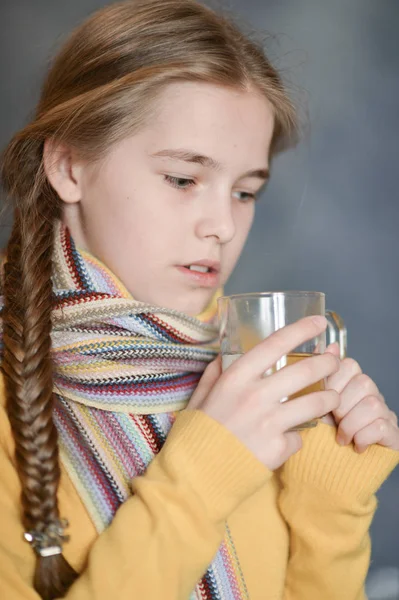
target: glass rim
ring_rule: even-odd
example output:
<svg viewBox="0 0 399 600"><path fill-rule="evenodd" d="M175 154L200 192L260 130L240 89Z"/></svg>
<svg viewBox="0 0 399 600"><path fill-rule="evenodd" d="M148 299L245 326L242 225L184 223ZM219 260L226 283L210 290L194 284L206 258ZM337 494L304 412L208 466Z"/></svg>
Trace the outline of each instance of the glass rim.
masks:
<svg viewBox="0 0 399 600"><path fill-rule="evenodd" d="M217 302L222 301L240 299L244 299L246 298L251 299L255 297L262 298L270 298L279 296L286 297L317 297L321 298L325 297L325 293L316 291L285 290L274 290L276 291L262 292L242 293L230 295L223 296L217 297Z"/></svg>

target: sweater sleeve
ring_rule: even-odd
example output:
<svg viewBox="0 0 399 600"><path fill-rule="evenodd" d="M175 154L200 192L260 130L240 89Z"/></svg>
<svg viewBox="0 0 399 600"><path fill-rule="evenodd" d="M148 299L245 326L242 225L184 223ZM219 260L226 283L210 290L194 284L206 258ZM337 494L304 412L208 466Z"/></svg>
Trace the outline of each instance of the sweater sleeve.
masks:
<svg viewBox="0 0 399 600"><path fill-rule="evenodd" d="M143 476L134 479L132 483L133 495L118 509L110 526L96 538L90 549L85 566L65 597L69 600L108 600L112 598L137 598L149 600L187 600L213 559L224 537L225 520L238 505L265 484L272 475L233 434L214 420L198 410L185 410L180 412L161 451L152 461ZM40 600L31 585L34 566L34 553L22 536L23 531L18 512L20 491L12 458L7 450L8 438L0 447L0 597L9 600ZM68 561L68 543L64 553Z"/></svg>
<svg viewBox="0 0 399 600"><path fill-rule="evenodd" d="M289 459L280 472L283 486L279 501L281 511L290 531L290 556L287 569L284 600L365 600L365 582L370 560L370 544L369 529L377 504L375 493L399 461L399 453L376 445L369 447L364 454L358 454L352 446L339 447L335 439L336 432L334 427L320 423L316 429L303 432L303 447L301 451Z"/></svg>

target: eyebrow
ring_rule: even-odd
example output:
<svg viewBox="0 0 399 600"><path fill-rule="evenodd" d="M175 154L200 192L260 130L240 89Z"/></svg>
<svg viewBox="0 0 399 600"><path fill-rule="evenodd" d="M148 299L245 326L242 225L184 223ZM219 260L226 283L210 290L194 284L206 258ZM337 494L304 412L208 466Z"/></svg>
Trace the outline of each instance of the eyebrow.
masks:
<svg viewBox="0 0 399 600"><path fill-rule="evenodd" d="M160 157L163 158L170 158L187 162L199 164L205 167L218 171L223 170L223 165L213 158L199 154L193 150L185 149L165 149L149 155L154 158ZM268 180L270 175L268 168L261 168L259 169L251 170L243 174L239 179L250 178L256 178L264 180Z"/></svg>

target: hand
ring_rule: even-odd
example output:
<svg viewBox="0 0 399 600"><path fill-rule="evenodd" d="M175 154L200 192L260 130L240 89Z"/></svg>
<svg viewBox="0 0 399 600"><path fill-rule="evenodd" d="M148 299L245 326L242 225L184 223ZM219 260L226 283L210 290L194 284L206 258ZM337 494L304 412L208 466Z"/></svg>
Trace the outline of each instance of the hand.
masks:
<svg viewBox="0 0 399 600"><path fill-rule="evenodd" d="M291 401L282 403L281 399L290 396L332 374L339 370L340 360L331 353L312 356L266 377L263 374L282 357L306 341L320 334L326 327L327 323L324 318L307 317L274 333L238 359L222 374L220 357L212 362L205 371L195 392L187 405L187 409L200 409L222 424L241 440L265 466L272 470L277 469L293 454L301 448L302 442L299 432L289 431L294 427L319 417L338 408L340 395L333 389L317 392L296 398Z"/></svg>
<svg viewBox="0 0 399 600"><path fill-rule="evenodd" d="M353 442L357 452L362 453L371 445L375 443L399 451L399 437L398 420L394 412L390 410L378 388L372 379L363 373L358 363L349 357L341 361L339 371L328 378L326 388L338 392L341 399L340 405L333 411L334 423L338 425L337 442L346 445ZM339 357L339 349L337 343L328 347L326 351ZM322 419L327 422L327 418Z"/></svg>

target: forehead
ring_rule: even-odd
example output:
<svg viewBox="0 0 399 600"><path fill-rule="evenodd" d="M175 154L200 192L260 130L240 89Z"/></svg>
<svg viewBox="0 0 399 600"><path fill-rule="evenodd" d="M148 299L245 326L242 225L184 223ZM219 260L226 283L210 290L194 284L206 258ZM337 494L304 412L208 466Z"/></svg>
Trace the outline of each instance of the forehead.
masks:
<svg viewBox="0 0 399 600"><path fill-rule="evenodd" d="M267 158L274 125L273 109L268 100L255 91L243 91L204 83L184 82L170 84L162 91L155 104L155 110L151 122L145 129L145 134L151 147L150 151L155 151L158 146L169 147L173 145L180 147L194 147L205 155L209 154L226 163L226 158L242 160L246 157L250 162L257 161L262 165Z"/></svg>

